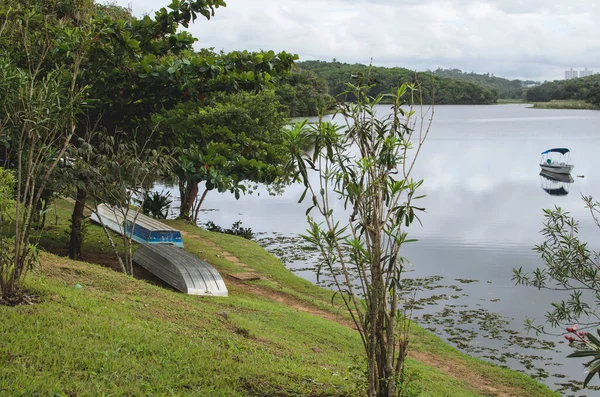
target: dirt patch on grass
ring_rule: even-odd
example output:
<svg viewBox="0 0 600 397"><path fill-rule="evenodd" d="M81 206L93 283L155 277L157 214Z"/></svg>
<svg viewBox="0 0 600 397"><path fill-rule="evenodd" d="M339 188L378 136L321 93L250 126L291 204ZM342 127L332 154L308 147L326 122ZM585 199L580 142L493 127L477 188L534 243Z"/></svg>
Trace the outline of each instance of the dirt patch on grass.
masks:
<svg viewBox="0 0 600 397"><path fill-rule="evenodd" d="M328 320L336 322L350 328L357 329L352 322L345 319L341 316L328 311L323 310L315 306L313 306L294 297L287 294L266 288L252 283L244 282L229 278L227 283L252 294L256 295L278 302L299 312L307 313L316 316L324 318Z"/></svg>
<svg viewBox="0 0 600 397"><path fill-rule="evenodd" d="M114 253L98 252L82 252L80 263L89 263L103 266L115 271L122 273L122 270ZM167 289L174 290L174 288L144 268L134 263L133 270L134 278L146 281L150 283ZM52 246L46 246L45 249L50 252L58 256L67 258L68 251L65 247Z"/></svg>
<svg viewBox="0 0 600 397"><path fill-rule="evenodd" d="M462 362L455 360L448 360L427 352L417 351L410 351L408 356L418 361L438 369L447 374L457 379L461 380L477 389L481 393L486 396L511 397L522 397L523 390L503 385L497 385L492 383L490 379L476 373Z"/></svg>
<svg viewBox="0 0 600 397"><path fill-rule="evenodd" d="M15 293L9 296L5 297L0 297L0 305L8 306L32 305L40 301L40 296L32 292L25 289L18 289Z"/></svg>

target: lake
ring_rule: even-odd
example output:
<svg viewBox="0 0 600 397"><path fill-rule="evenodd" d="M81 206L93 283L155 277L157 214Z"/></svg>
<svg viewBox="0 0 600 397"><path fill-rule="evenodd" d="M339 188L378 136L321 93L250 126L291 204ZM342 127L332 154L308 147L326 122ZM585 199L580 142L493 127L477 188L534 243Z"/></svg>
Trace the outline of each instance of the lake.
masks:
<svg viewBox="0 0 600 397"><path fill-rule="evenodd" d="M513 267L532 269L543 264L532 248L541 242L539 231L542 227L544 209L557 205L569 211L581 223L580 233L595 248L600 248L596 238L599 232L583 205L581 195L593 195L600 200L600 174L594 160L600 147L600 112L583 110L553 110L531 109L528 104L485 106L436 106L430 135L418 161L415 176L426 180L420 191L428 196L421 202L427 211L420 216L423 226L416 224L410 228L410 236L420 241L403 248L403 255L413 263L409 277L419 279L422 286L417 297L422 301L414 315L418 322L465 352L514 369L524 371L566 394L585 395L574 391L585 376L579 361L565 357L571 350L562 336L536 336L525 332L523 323L526 316L542 322L552 300L561 299L559 294L516 286L511 279ZM299 250L298 233L303 233L306 227L305 211L308 205L297 203L303 186L290 186L282 196L269 196L263 188L236 201L231 194L209 193L200 222L211 221L226 228L239 219L259 235L258 240L300 276L316 282L311 251ZM574 165L573 183L558 183L549 181L540 176L540 152L551 147L569 147ZM548 193L561 188L569 192L565 195L552 195ZM388 108L382 104L380 111L384 115Z"/></svg>

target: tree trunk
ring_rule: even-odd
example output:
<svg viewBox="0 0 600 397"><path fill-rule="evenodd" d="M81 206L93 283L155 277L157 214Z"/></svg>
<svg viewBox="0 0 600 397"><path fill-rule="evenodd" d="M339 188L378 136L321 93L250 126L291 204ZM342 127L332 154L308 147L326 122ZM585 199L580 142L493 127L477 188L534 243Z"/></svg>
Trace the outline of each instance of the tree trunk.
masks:
<svg viewBox="0 0 600 397"><path fill-rule="evenodd" d="M193 221L197 226L197 221L200 209L209 191L208 187L207 189L206 187L201 197L196 204L196 209L195 207Z"/></svg>
<svg viewBox="0 0 600 397"><path fill-rule="evenodd" d="M82 226L84 217L84 210L87 197L87 189L78 188L77 191L76 201L72 215L71 224L71 232L69 246L69 257L72 259L79 260L81 256L81 248L83 240Z"/></svg>
<svg viewBox="0 0 600 397"><path fill-rule="evenodd" d="M197 182L192 182L188 180L184 183L180 183L180 197L181 203L180 208L180 212L179 219L191 220L193 204L197 197L199 188Z"/></svg>

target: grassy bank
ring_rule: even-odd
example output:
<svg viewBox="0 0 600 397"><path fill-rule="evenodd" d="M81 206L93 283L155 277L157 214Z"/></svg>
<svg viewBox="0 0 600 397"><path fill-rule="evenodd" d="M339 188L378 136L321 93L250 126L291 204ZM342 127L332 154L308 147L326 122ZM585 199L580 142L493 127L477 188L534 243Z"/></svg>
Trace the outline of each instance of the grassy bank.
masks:
<svg viewBox="0 0 600 397"><path fill-rule="evenodd" d="M498 99L497 102L497 104L521 104L526 103L521 99Z"/></svg>
<svg viewBox="0 0 600 397"><path fill-rule="evenodd" d="M533 103L533 108L542 109L581 109L596 110L600 109L600 107L594 105L582 100L553 100L548 102L539 102Z"/></svg>
<svg viewBox="0 0 600 397"><path fill-rule="evenodd" d="M233 236L206 232L179 221L170 221L172 225L183 230L186 249L213 264L225 278L229 291L228 298L186 296L160 284L128 277L100 265L73 261L48 253L41 255L41 266L26 279L26 287L39 296L38 304L13 307L0 307L0 395L54 395L58 396L117 395L266 396L359 396L364 392L362 348L358 334L348 326L343 315L330 305L331 293L295 276L256 243ZM415 326L413 331L412 353L408 365L413 390L423 396L541 396L558 395L526 376L463 355L427 331ZM60 200L43 245L58 252L66 241L65 232L70 204ZM91 224L87 231L84 259L110 262L108 249L99 229ZM227 275L244 269L237 263L226 258L223 251L233 254L261 276L261 280L247 283L234 282Z"/></svg>

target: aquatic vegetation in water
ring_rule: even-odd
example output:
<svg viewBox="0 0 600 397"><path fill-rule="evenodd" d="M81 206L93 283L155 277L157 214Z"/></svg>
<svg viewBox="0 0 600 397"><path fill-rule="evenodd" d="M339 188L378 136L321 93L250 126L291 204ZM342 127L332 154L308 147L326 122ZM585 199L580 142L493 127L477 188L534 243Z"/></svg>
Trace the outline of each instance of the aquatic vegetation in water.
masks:
<svg viewBox="0 0 600 397"><path fill-rule="evenodd" d="M522 329L514 327L512 320L493 312L492 305L500 302L499 298L486 299L479 298L475 300L470 297L468 292L479 284L494 284L489 280L483 281L457 278L448 283L439 275L421 278L414 277L402 280L412 293L405 296L413 306L415 320L424 328L441 337L465 353L484 359L503 367L519 370L552 385L562 393L579 393L582 389L584 383L574 380L569 380L568 376L557 372L564 366L564 362L553 360L548 352L557 351L557 344L553 341L530 336ZM316 273L315 265L319 259L316 251L307 246L301 238L284 236L280 234L266 234L257 239L259 243L278 258L291 270L315 281L317 276L311 278L310 273ZM322 274L320 285L326 288L329 284L328 278Z"/></svg>

